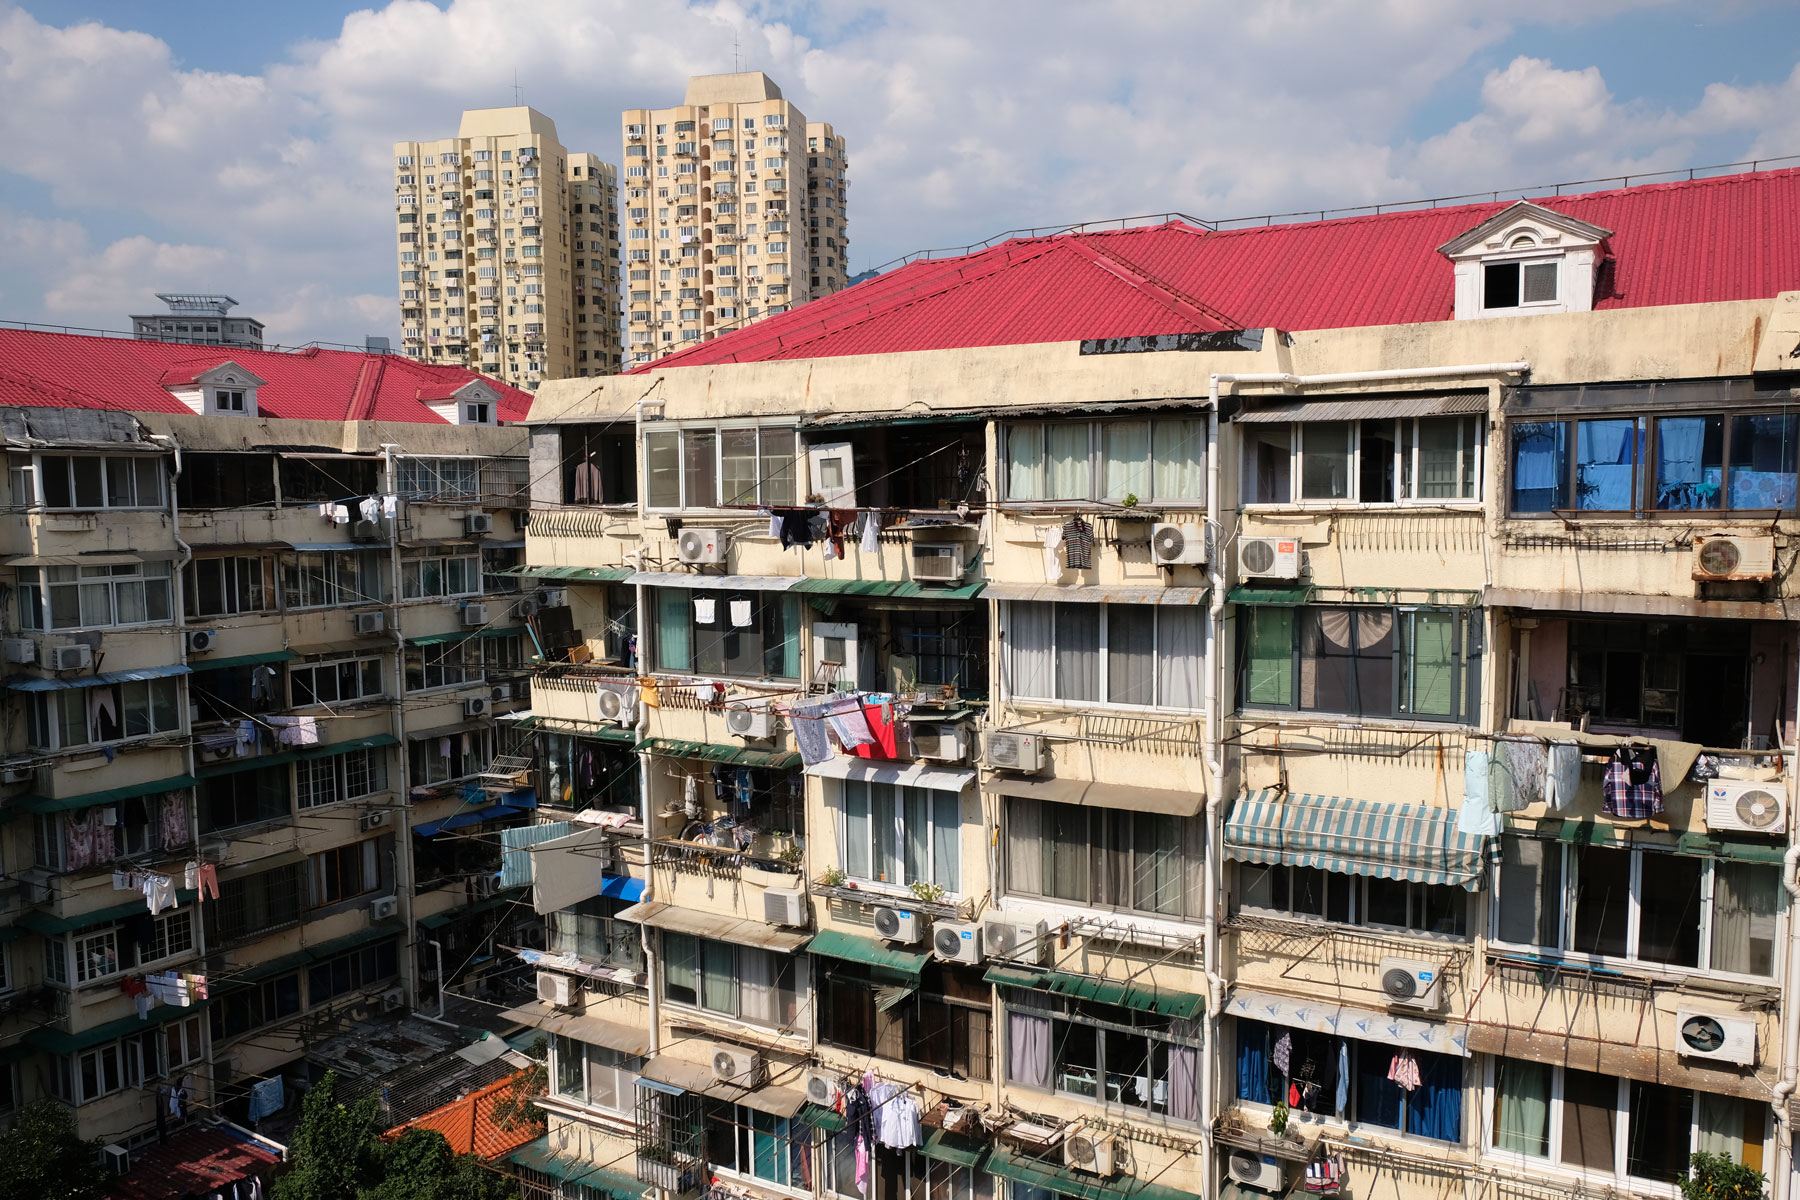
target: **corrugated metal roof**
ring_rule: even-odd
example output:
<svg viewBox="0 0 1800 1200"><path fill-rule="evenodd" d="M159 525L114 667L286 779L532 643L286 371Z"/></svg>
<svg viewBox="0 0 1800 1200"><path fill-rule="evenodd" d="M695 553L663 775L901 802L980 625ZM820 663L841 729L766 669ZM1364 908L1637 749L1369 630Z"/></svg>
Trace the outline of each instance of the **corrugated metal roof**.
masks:
<svg viewBox="0 0 1800 1200"><path fill-rule="evenodd" d="M1349 397L1338 399L1320 396L1301 400L1280 401L1245 409L1232 418L1235 423L1281 423L1301 421L1334 421L1422 417L1486 413L1489 397L1484 393L1460 393L1448 395L1433 394L1381 397Z"/></svg>
<svg viewBox="0 0 1800 1200"><path fill-rule="evenodd" d="M1207 587L1168 587L1152 585L1068 586L1045 584L1024 584L990 583L985 589L984 598L993 600L1193 606L1203 604L1210 593Z"/></svg>
<svg viewBox="0 0 1800 1200"><path fill-rule="evenodd" d="M657 901L642 901L618 912L615 918L672 932L736 944L754 946L790 954L800 948L811 938L808 933L773 926L760 922L703 912Z"/></svg>
<svg viewBox="0 0 1800 1200"><path fill-rule="evenodd" d="M191 674L191 669L187 665L171 664L71 677L51 678L9 677L4 685L11 690L33 692L106 686L118 683L150 680Z"/></svg>
<svg viewBox="0 0 1800 1200"><path fill-rule="evenodd" d="M628 577L624 582L649 586L712 590L772 591L787 591L801 582L801 577L781 577L734 575L703 575L678 572L638 572Z"/></svg>

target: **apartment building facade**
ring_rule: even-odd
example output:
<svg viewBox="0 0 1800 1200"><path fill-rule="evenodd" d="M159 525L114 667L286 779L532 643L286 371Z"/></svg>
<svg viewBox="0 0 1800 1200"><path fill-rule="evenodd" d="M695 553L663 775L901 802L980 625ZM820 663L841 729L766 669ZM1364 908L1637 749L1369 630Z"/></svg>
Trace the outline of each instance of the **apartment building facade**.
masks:
<svg viewBox="0 0 1800 1200"><path fill-rule="evenodd" d="M147 340L262 348L265 325L259 320L245 316L231 316L229 311L239 303L233 298L224 294L158 293L156 297L167 305L168 312L153 314L133 314L129 318L134 336Z"/></svg>
<svg viewBox="0 0 1800 1200"><path fill-rule="evenodd" d="M848 277L847 164L843 139L828 123L812 122L761 72L692 77L680 107L626 110L621 117L624 152L623 238L628 352L631 363L644 363L842 289Z"/></svg>
<svg viewBox="0 0 1800 1200"><path fill-rule="evenodd" d="M591 154L568 152L559 141L553 120L533 108L465 110L456 138L394 144L398 280L403 354L428 364L466 367L530 392L547 379L600 376L620 370L617 183L615 167Z"/></svg>
<svg viewBox="0 0 1800 1200"><path fill-rule="evenodd" d="M461 369L427 366L396 356L310 350L294 353L7 331L4 429L9 471L3 685L7 714L0 833L4 870L0 952L0 1108L51 1096L72 1107L80 1134L131 1150L195 1115L245 1121L252 1086L282 1075L291 1096L310 1079L298 1056L356 1019L436 998L447 974L465 985L496 937L515 943L538 924L495 887L498 846L473 836L523 819L536 797L504 756L516 735L504 714L528 709L529 632L514 613L522 542L526 394Z"/></svg>
<svg viewBox="0 0 1800 1200"><path fill-rule="evenodd" d="M532 684L541 824L508 836L507 863L550 924L534 1003L512 1013L551 1039L548 1136L512 1157L531 1196L713 1191L756 1197L1258 1199L1292 1194L1670 1197L1697 1150L1763 1170L1777 1199L1793 1195L1793 768L1799 640L1792 618L1800 443L1793 358L1800 335L1800 172L1764 172L1668 185L1223 232L1177 224L1002 244L970 257L922 262L655 364L631 430L563 384L532 431L533 506L524 569L570 634ZM1070 299L1017 314L1052 278Z"/></svg>

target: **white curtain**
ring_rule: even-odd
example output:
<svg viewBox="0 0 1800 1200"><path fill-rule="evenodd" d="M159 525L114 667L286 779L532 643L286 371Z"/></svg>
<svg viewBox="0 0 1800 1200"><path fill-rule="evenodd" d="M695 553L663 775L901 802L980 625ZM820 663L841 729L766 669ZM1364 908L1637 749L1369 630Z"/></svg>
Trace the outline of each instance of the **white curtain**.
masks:
<svg viewBox="0 0 1800 1200"><path fill-rule="evenodd" d="M1155 435L1152 441L1153 479L1150 494L1160 500L1202 500L1206 498L1205 465L1207 445L1206 421L1183 419L1179 420L1162 420L1155 423Z"/></svg>
<svg viewBox="0 0 1800 1200"><path fill-rule="evenodd" d="M1697 1091L1698 1107L1698 1135L1694 1147L1696 1151L1723 1155L1736 1163L1747 1165L1744 1160L1746 1117L1743 1101L1738 1098ZM1760 1124L1762 1116L1759 1112L1754 1119Z"/></svg>
<svg viewBox="0 0 1800 1200"><path fill-rule="evenodd" d="M1084 423L1063 423L1048 426L1048 499L1091 499L1092 481L1090 427Z"/></svg>
<svg viewBox="0 0 1800 1200"><path fill-rule="evenodd" d="M1006 878L1004 883L1007 891L1035 895L1044 895L1041 809L1038 801L1020 798L1007 798L1006 803L1005 845Z"/></svg>
<svg viewBox="0 0 1800 1200"><path fill-rule="evenodd" d="M1196 608L1192 609L1164 606L1156 609L1158 703L1165 707L1199 710L1202 706L1203 614Z"/></svg>
<svg viewBox="0 0 1800 1200"><path fill-rule="evenodd" d="M776 1002L772 955L766 951L740 946L737 955L739 974L741 1015L744 1019L765 1024L777 1024L780 1016Z"/></svg>
<svg viewBox="0 0 1800 1200"><path fill-rule="evenodd" d="M1007 659L1010 669L1009 691L1012 697L1047 699L1054 696L1054 610L1051 604L1031 602L1010 602L1007 606Z"/></svg>
<svg viewBox="0 0 1800 1200"><path fill-rule="evenodd" d="M1040 500L1045 498L1044 426L1036 424L1011 425L1007 431L1007 497L1013 500Z"/></svg>
<svg viewBox="0 0 1800 1200"><path fill-rule="evenodd" d="M1100 699L1099 682L1100 606L1092 604L1064 604L1055 605L1055 698L1065 701L1096 701Z"/></svg>
<svg viewBox="0 0 1800 1200"><path fill-rule="evenodd" d="M1155 704L1156 609L1148 606L1107 605L1106 609L1108 626L1107 645L1108 701L1115 704L1150 705Z"/></svg>
<svg viewBox="0 0 1800 1200"><path fill-rule="evenodd" d="M1715 970L1742 974L1773 975L1774 951L1779 885L1776 869L1768 866L1723 862L1714 865L1714 893L1711 967Z"/></svg>
<svg viewBox="0 0 1800 1200"><path fill-rule="evenodd" d="M1103 428L1103 496L1113 500L1122 500L1129 494L1147 500L1152 493L1152 481L1149 470L1151 441L1149 421L1121 422L1109 422Z"/></svg>
<svg viewBox="0 0 1800 1200"><path fill-rule="evenodd" d="M1008 1011L1008 1025L1009 1079L1015 1083L1047 1090L1051 1083L1050 1021L1048 1017L1017 1011Z"/></svg>

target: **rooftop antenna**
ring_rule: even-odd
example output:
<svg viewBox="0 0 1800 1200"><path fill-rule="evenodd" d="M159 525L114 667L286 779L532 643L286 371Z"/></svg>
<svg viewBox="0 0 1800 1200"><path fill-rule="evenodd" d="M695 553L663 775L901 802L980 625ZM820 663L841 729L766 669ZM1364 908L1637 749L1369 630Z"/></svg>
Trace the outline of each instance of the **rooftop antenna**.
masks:
<svg viewBox="0 0 1800 1200"><path fill-rule="evenodd" d="M734 63L734 73L741 72L741 59L739 51L739 35L734 31L733 59Z"/></svg>
<svg viewBox="0 0 1800 1200"><path fill-rule="evenodd" d="M512 89L515 94L515 106L522 106L522 88L518 81L517 72L515 67Z"/></svg>

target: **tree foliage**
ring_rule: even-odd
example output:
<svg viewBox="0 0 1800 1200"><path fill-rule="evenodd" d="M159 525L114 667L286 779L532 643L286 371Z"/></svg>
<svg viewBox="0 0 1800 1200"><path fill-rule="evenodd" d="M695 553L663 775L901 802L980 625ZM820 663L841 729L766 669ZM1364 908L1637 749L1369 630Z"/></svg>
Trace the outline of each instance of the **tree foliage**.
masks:
<svg viewBox="0 0 1800 1200"><path fill-rule="evenodd" d="M1762 1173L1736 1162L1724 1155L1698 1151L1689 1160L1689 1173L1678 1185L1684 1200L1764 1200L1766 1179Z"/></svg>
<svg viewBox="0 0 1800 1200"><path fill-rule="evenodd" d="M100 1142L80 1140L73 1111L52 1100L40 1100L19 1110L9 1131L0 1135L0 1196L36 1200L96 1200L105 1193L109 1176L99 1157Z"/></svg>
<svg viewBox="0 0 1800 1200"><path fill-rule="evenodd" d="M491 1113L494 1124L507 1132L530 1131L535 1137L547 1131L547 1118L542 1109L531 1102L548 1091L547 1040L540 1035L525 1052L534 1061L531 1067L514 1076L507 1089L495 1097Z"/></svg>

